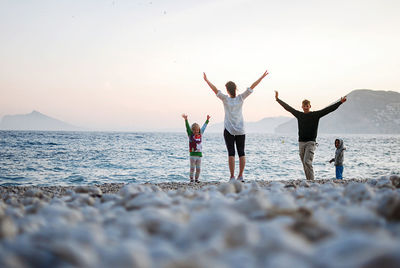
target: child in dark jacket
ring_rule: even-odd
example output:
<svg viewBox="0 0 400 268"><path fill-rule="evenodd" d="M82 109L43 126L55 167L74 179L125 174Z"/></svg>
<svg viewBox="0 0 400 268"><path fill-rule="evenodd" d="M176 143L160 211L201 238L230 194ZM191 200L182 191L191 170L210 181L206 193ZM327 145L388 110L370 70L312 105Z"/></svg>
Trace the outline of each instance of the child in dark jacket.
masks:
<svg viewBox="0 0 400 268"><path fill-rule="evenodd" d="M344 150L346 150L342 139L336 139L335 142L336 151L335 152L335 157L329 161L330 163L334 162L336 173L336 179L343 179L343 172L344 166L343 168L344 156Z"/></svg>

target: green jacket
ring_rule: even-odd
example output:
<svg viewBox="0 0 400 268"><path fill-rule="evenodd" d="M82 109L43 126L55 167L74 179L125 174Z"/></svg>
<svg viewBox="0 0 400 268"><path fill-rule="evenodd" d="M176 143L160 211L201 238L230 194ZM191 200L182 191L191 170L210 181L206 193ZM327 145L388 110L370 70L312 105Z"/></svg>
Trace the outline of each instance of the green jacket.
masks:
<svg viewBox="0 0 400 268"><path fill-rule="evenodd" d="M187 134L189 138L189 148L190 156L198 156L202 157L202 135L204 132L209 122L209 120L206 120L200 130L200 134L199 134L195 136L194 135L189 124L188 120L185 120L185 122Z"/></svg>

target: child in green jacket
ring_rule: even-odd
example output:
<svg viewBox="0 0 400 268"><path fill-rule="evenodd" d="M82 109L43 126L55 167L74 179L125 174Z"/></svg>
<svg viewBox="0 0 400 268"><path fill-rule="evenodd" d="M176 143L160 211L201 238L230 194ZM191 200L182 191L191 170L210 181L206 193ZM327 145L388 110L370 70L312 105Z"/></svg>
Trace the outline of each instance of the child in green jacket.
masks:
<svg viewBox="0 0 400 268"><path fill-rule="evenodd" d="M199 182L200 169L201 165L202 149L202 136L209 122L210 117L211 116L207 115L207 119L201 129L198 123L193 123L191 127L188 122L187 115L182 113L182 116L185 120L186 129L189 140L190 163L190 182ZM194 171L196 169L195 177L193 179Z"/></svg>

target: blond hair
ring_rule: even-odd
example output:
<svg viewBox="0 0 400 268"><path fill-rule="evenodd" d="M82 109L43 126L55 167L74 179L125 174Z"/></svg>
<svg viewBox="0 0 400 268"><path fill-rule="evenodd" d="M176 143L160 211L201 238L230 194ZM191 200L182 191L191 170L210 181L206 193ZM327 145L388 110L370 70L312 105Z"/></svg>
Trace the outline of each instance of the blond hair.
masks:
<svg viewBox="0 0 400 268"><path fill-rule="evenodd" d="M191 127L192 132L194 132L194 128L197 127L200 129L200 128L199 124L195 123L193 123Z"/></svg>

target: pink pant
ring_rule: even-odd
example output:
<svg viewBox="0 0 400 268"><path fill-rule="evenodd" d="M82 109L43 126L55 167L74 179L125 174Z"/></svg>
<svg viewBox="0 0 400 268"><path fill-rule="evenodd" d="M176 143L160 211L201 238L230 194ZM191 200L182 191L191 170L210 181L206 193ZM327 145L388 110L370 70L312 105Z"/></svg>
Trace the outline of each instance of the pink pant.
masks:
<svg viewBox="0 0 400 268"><path fill-rule="evenodd" d="M194 173L195 169L196 169L195 179L198 180L200 173L201 161L201 157L199 156L190 156L190 178L192 181Z"/></svg>

